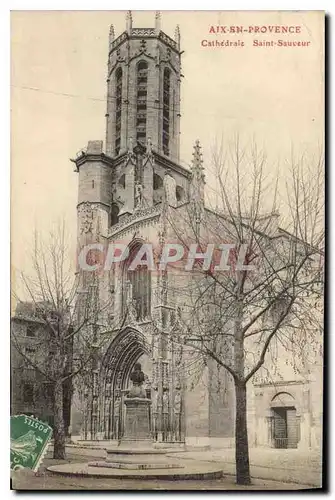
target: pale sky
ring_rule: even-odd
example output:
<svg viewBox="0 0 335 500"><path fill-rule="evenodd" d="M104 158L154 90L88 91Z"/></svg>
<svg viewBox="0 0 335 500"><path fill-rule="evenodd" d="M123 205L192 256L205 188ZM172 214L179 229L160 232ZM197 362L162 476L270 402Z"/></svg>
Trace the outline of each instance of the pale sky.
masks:
<svg viewBox="0 0 335 500"><path fill-rule="evenodd" d="M257 141L266 148L270 161L281 165L290 154L291 145L299 152L309 148L315 149L323 142L324 128L324 109L323 12L196 12L188 11L176 12L162 11L162 30L173 38L176 25L180 24L182 56L181 147L181 163L185 165L191 162L194 140L199 139L203 148L205 169L211 146L218 136L230 137L238 131L247 138L255 136ZM105 139L106 77L109 26L113 22L116 36L125 30L125 12L28 11L12 13L12 62L11 73L12 95L11 105L12 127L12 267L30 272L29 254L34 228L38 229L43 233L50 230L52 223L65 216L68 228L75 242L76 228L77 176L69 159L91 139ZM218 24L227 25L289 25L301 27L301 33L294 35L208 34L209 26ZM253 37L262 40L293 40L310 41L309 47L252 47ZM204 40L243 40L245 47L204 48L200 43ZM153 27L155 14L148 12L133 12L133 27Z"/></svg>

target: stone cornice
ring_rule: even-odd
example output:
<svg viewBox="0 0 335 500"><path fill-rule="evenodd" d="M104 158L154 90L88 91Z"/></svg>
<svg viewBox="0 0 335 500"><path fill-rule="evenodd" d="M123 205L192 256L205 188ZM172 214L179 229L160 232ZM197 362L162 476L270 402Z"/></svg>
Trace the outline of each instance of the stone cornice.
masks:
<svg viewBox="0 0 335 500"><path fill-rule="evenodd" d="M177 45L177 43L170 37L167 35L162 31L161 30L158 36L159 40L163 42L165 44L170 48L171 48L177 53L180 55L182 53L178 50Z"/></svg>
<svg viewBox="0 0 335 500"><path fill-rule="evenodd" d="M78 203L76 208L78 209L81 206L87 204L93 208L97 208L101 206L102 205L109 209L110 209L110 204L107 204L103 202L99 201L83 201L79 203Z"/></svg>
<svg viewBox="0 0 335 500"><path fill-rule="evenodd" d="M101 162L111 167L115 166L114 165L114 159L110 157L103 153L94 154L90 153L82 152L82 154L76 158L74 159L70 159L71 162L75 163L77 172L79 171L79 167L86 163L87 162Z"/></svg>
<svg viewBox="0 0 335 500"><path fill-rule="evenodd" d="M152 152L157 163L176 172L180 174L189 179L191 178L192 173L184 167L173 161L168 157L166 157L160 154L153 150Z"/></svg>
<svg viewBox="0 0 335 500"><path fill-rule="evenodd" d="M117 47L127 40L128 40L128 33L125 31L120 35L112 42L110 52L109 50L109 55L117 49Z"/></svg>
<svg viewBox="0 0 335 500"><path fill-rule="evenodd" d="M180 55L182 53L178 49L176 41L175 41L165 33L162 31L157 32L154 28L131 28L130 34L126 31L121 34L112 42L110 52L109 50L109 55L113 52L122 44L126 41L130 39L146 39L144 38L158 39L170 48L175 52Z"/></svg>
<svg viewBox="0 0 335 500"><path fill-rule="evenodd" d="M283 381L265 382L261 382L253 383L254 388L255 387L281 387L297 385L304 385L309 382L307 382L303 380L300 380L296 379L298 380Z"/></svg>
<svg viewBox="0 0 335 500"><path fill-rule="evenodd" d="M38 318L33 316L29 316L17 314L11 318L11 321L14 322L34 323L40 324L41 325L45 325L45 322Z"/></svg>

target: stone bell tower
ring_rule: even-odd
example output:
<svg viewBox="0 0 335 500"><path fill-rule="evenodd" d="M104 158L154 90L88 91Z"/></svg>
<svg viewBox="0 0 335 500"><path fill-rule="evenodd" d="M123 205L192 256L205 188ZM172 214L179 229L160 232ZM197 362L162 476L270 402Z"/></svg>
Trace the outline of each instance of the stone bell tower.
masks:
<svg viewBox="0 0 335 500"><path fill-rule="evenodd" d="M115 39L114 27L110 26L108 55L106 134L105 147L102 141L89 141L88 145L73 161L79 174L78 229L81 245L97 239L97 232L106 238L118 223L144 209L152 207L162 202L166 183L172 186L174 193L172 197L174 205L180 204L188 200L191 172L179 164L181 59L179 26L176 27L174 40L161 30L161 13L156 12L153 28L133 28L132 15L129 10L126 17L126 30Z"/></svg>
<svg viewBox="0 0 335 500"><path fill-rule="evenodd" d="M179 157L181 56L180 47L180 33L177 25L174 40L161 31L161 21L159 11L155 16L155 26L151 28L133 28L132 15L129 10L126 19L126 30L115 39L113 25L110 29L109 41L107 92L107 99L106 154L114 158L127 151L132 140L134 146L139 142L145 147L149 138L155 151L178 163Z"/></svg>
<svg viewBox="0 0 335 500"><path fill-rule="evenodd" d="M109 38L107 92L106 137L106 157L112 161L112 171L109 228L111 229L128 216L135 216L137 211L153 207L163 201L166 178L174 185L176 203L186 201L189 189L190 172L179 165L180 121L180 93L181 69L180 33L177 25L174 40L161 30L161 15L156 11L154 27L148 28L134 28L130 10L126 17L126 30L115 39L114 26L110 27Z"/></svg>

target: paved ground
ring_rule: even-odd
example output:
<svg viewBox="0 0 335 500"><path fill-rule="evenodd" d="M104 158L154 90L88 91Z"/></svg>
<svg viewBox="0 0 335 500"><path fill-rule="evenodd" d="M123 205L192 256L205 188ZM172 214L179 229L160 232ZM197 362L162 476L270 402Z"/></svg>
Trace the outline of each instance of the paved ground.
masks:
<svg viewBox="0 0 335 500"><path fill-rule="evenodd" d="M314 452L295 449L270 449L251 448L249 451L250 455L251 475L256 478L303 484L320 488L322 476L322 461L321 452ZM214 449L206 451L191 451L175 454L174 452L173 457L179 457L183 459L192 459L219 463L225 474L235 475L235 449L225 449ZM83 455L86 452L95 456L104 458L105 452L100 449L92 450L72 447L68 449L73 454Z"/></svg>
<svg viewBox="0 0 335 500"><path fill-rule="evenodd" d="M309 489L312 487L302 481L301 484L295 483L288 483L278 477L276 473L274 475L274 469L270 469L274 480L253 478L253 485L246 487L241 487L236 485L234 476L228 473L228 464L226 464L227 475L223 479L196 481L191 480L183 481L160 481L127 480L111 479L105 480L90 478L77 478L52 475L46 471L46 467L57 464L64 463L64 461L52 460L49 453L38 473L34 473L30 471L19 471L14 474L12 481L12 489L19 490L222 490L239 490L243 489L258 490L290 490ZM86 462L97 457L76 453L68 453L67 463ZM222 461L222 452L220 457L211 457L216 461ZM211 452L201 452L202 461L205 459L204 455ZM257 466L252 468L252 474L254 474L253 470L257 472ZM304 480L309 476L305 474Z"/></svg>
<svg viewBox="0 0 335 500"><path fill-rule="evenodd" d="M307 484L316 487L320 487L322 480L322 461L321 452L304 451L296 449L285 450L277 449L261 449L250 449L250 455L251 473L252 477L266 479ZM218 449L214 450L185 453L179 453L175 456L186 458L198 459L219 463L226 474L235 474L235 449Z"/></svg>

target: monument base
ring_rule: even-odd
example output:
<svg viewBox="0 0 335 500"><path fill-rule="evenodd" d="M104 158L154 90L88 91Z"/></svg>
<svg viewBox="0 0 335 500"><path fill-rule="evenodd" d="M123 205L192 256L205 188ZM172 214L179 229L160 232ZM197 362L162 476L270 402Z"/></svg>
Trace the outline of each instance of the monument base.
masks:
<svg viewBox="0 0 335 500"><path fill-rule="evenodd" d="M178 466L177 468L166 467L162 468L161 466L154 468L148 467L148 463L143 467L129 468L113 467L104 463L103 466L79 463L75 464L64 464L48 467L47 471L64 476L88 477L102 479L116 479L167 480L175 481L178 480L201 480L218 479L223 477L223 471L219 464L200 462L193 460L185 460L182 467Z"/></svg>
<svg viewBox="0 0 335 500"><path fill-rule="evenodd" d="M122 441L151 441L150 424L150 410L151 400L146 398L125 398L124 403L126 408L125 423L125 432Z"/></svg>

